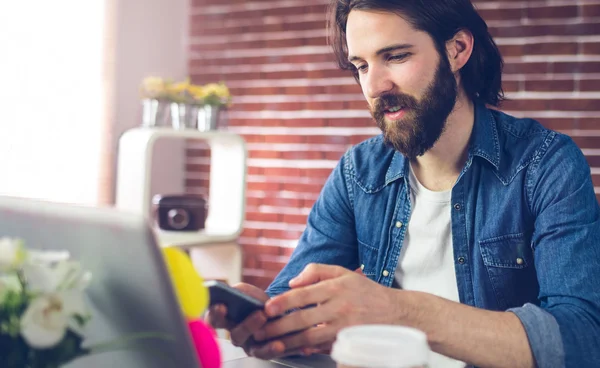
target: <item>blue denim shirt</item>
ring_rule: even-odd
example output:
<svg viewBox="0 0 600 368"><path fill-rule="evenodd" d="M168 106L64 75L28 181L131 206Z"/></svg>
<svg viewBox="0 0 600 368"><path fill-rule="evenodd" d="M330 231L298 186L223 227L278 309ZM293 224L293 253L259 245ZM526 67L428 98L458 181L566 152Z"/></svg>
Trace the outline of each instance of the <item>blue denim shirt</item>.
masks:
<svg viewBox="0 0 600 368"><path fill-rule="evenodd" d="M596 199L588 165L580 150L569 137L547 129L531 119L518 119L476 104L474 125L466 163L452 190L452 235L457 285L461 303L489 310L514 312L523 323L538 367L600 367L600 209ZM411 211L407 177L409 161L384 143L379 135L353 147L343 157L327 181L308 218L307 227L288 263L266 291L271 296L288 290L288 281L310 263L335 264L353 270L362 266L364 275L376 282L391 288L404 238Z"/></svg>

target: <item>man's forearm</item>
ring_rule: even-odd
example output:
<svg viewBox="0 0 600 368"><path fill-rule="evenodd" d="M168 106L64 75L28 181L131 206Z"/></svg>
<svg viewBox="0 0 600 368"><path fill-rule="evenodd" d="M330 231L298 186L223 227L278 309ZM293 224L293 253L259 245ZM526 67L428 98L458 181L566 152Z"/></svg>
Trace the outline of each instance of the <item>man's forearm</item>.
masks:
<svg viewBox="0 0 600 368"><path fill-rule="evenodd" d="M534 360L525 329L516 315L510 312L496 312L488 311L453 302L430 294L408 291L400 291L394 290L399 300L398 317L401 324L410 326L422 330L427 334L430 346L435 352L481 367L535 367Z"/></svg>

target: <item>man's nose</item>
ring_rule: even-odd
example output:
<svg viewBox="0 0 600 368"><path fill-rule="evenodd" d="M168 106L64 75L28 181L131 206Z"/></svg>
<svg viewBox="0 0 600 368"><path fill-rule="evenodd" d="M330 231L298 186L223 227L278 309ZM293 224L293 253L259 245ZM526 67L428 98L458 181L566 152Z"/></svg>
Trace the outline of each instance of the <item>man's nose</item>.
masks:
<svg viewBox="0 0 600 368"><path fill-rule="evenodd" d="M390 73L388 69L384 67L373 66L369 68L369 69L365 77L363 87L367 98L375 99L393 90L394 86Z"/></svg>

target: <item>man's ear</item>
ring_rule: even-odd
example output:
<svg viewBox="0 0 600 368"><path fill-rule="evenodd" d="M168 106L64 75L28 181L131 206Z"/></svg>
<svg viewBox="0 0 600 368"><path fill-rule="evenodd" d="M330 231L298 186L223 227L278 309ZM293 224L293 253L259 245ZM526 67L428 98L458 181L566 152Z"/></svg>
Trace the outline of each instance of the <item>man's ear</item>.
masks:
<svg viewBox="0 0 600 368"><path fill-rule="evenodd" d="M457 32L454 37L446 42L446 50L450 66L453 73L458 72L469 60L472 54L474 43L473 35L467 30L464 29Z"/></svg>

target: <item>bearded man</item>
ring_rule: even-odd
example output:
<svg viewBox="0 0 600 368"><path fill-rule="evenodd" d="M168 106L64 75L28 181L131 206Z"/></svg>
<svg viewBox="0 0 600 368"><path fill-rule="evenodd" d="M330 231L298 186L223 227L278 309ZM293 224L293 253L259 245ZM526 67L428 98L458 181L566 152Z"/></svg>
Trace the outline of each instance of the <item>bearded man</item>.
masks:
<svg viewBox="0 0 600 368"><path fill-rule="evenodd" d="M245 283L236 288L267 303L264 311L257 312L237 326L227 322L223 305L212 308L207 319L216 327L229 328L234 343L245 348L250 355L266 359L301 352L327 351L341 327L363 324L396 324L424 330L435 354L431 367L464 367L468 365L491 367L591 367L600 364L600 226L600 212L586 159L569 137L547 129L532 119L518 119L493 109L503 98L501 86L502 58L484 22L469 0L333 0L330 9L330 40L340 67L353 73L383 134L350 148L332 172L310 214L306 228L290 260L266 292Z"/></svg>

